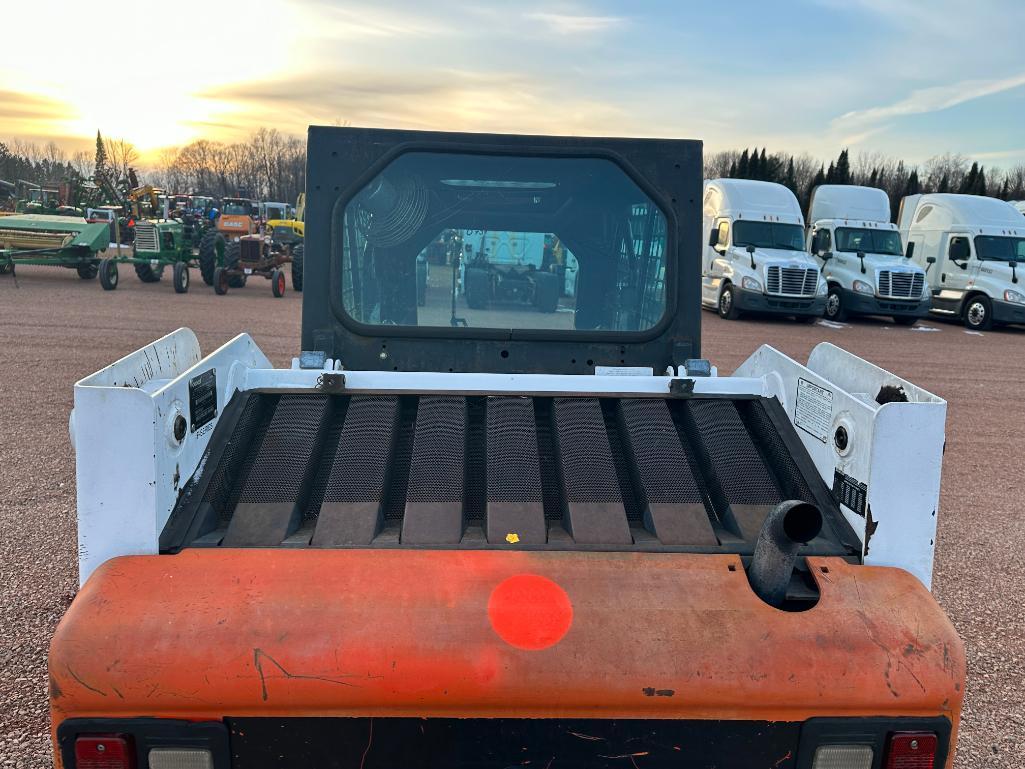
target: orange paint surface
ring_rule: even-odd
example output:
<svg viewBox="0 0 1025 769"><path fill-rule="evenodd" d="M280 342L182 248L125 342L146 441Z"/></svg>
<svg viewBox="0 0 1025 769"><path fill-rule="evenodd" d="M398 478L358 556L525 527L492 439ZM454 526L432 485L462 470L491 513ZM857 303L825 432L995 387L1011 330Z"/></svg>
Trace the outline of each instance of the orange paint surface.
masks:
<svg viewBox="0 0 1025 769"><path fill-rule="evenodd" d="M386 716L737 719L795 721L817 716L947 716L957 728L966 666L961 641L931 595L914 577L900 569L854 566L833 558L807 559L822 594L816 607L793 614L768 607L753 594L738 556L591 552L227 549L190 549L177 555L123 557L104 564L85 584L57 629L49 655L53 729L65 718L145 716L201 720L237 716Z"/></svg>
<svg viewBox="0 0 1025 769"><path fill-rule="evenodd" d="M564 590L552 580L533 574L523 574L510 577L500 583L491 594L488 604L488 615L495 632L510 645L524 650L538 650L547 648L559 642L572 625L573 609L569 598Z"/></svg>

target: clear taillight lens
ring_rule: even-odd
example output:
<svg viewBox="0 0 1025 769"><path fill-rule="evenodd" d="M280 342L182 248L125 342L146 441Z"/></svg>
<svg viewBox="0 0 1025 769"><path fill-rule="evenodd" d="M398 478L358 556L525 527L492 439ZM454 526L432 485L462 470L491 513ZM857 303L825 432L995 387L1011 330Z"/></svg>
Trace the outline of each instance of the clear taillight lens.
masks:
<svg viewBox="0 0 1025 769"><path fill-rule="evenodd" d="M871 747L866 745L844 745L822 745L816 749L811 769L872 769L874 755Z"/></svg>
<svg viewBox="0 0 1025 769"><path fill-rule="evenodd" d="M154 748L149 751L148 757L149 769L213 769L214 765L212 753L208 749L196 748Z"/></svg>

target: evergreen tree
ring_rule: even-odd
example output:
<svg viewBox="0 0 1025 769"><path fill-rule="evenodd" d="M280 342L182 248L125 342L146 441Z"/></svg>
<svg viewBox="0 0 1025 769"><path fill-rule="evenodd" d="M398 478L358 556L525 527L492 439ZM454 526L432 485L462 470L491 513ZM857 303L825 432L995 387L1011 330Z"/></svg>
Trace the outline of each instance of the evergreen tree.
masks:
<svg viewBox="0 0 1025 769"><path fill-rule="evenodd" d="M825 175L825 183L832 184L836 182L836 171L834 163L831 161Z"/></svg>
<svg viewBox="0 0 1025 769"><path fill-rule="evenodd" d="M936 191L940 193L946 193L950 191L950 181L948 173L944 173L940 180L939 184Z"/></svg>
<svg viewBox="0 0 1025 769"><path fill-rule="evenodd" d="M969 171L962 181L957 191L962 194L975 194L975 190L978 182L978 178L979 170L977 162L974 161Z"/></svg>
<svg viewBox="0 0 1025 769"><path fill-rule="evenodd" d="M921 187L917 170L917 167L911 171L907 181L904 194L905 196L910 195L919 194L921 191Z"/></svg>
<svg viewBox="0 0 1025 769"><path fill-rule="evenodd" d="M1004 181L998 196L1002 200L1009 200L1010 191L1009 188L1009 181L1005 176Z"/></svg>
<svg viewBox="0 0 1025 769"><path fill-rule="evenodd" d="M827 178L824 166L820 165L820 168L814 176L810 186L811 189L826 183Z"/></svg>
<svg viewBox="0 0 1025 769"><path fill-rule="evenodd" d="M980 167L975 186L973 190L973 194L983 196L987 196L987 188L984 167Z"/></svg>
<svg viewBox="0 0 1025 769"><path fill-rule="evenodd" d="M94 178L99 186L110 182L110 169L105 146L99 129L96 136L96 145L94 165Z"/></svg>
<svg viewBox="0 0 1025 769"><path fill-rule="evenodd" d="M837 161L835 171L835 183L840 184L851 184L851 174L849 161L848 150L844 149L840 154Z"/></svg>
<svg viewBox="0 0 1025 769"><path fill-rule="evenodd" d="M746 148L741 155L737 167L737 178L748 178L749 170L749 156L748 151Z"/></svg>
<svg viewBox="0 0 1025 769"><path fill-rule="evenodd" d="M729 178L736 178L737 174L737 161L733 160L730 166L727 176Z"/></svg>
<svg viewBox="0 0 1025 769"><path fill-rule="evenodd" d="M774 175L767 159L765 146L761 151L759 162L759 178L766 181L775 181Z"/></svg>
<svg viewBox="0 0 1025 769"><path fill-rule="evenodd" d="M878 170L873 167L868 182L867 186L872 187L878 187Z"/></svg>
<svg viewBox="0 0 1025 769"><path fill-rule="evenodd" d="M796 175L793 156L791 155L788 161L783 184L797 196L797 186Z"/></svg>

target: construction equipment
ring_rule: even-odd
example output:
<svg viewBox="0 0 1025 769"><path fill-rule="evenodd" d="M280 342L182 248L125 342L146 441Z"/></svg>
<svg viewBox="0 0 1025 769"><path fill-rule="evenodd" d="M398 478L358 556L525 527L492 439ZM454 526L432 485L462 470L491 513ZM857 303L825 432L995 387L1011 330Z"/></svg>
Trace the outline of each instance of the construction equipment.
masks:
<svg viewBox="0 0 1025 769"><path fill-rule="evenodd" d="M215 268L213 276L214 291L219 295L225 295L231 287L243 287L250 276L261 276L270 280L273 295L279 298L284 295L286 288L285 272L280 267L292 261L291 249L276 250L272 248L271 237L259 235L247 235L227 243L224 254L224 264Z"/></svg>
<svg viewBox="0 0 1025 769"><path fill-rule="evenodd" d="M246 198L223 198L221 208L209 228L205 229L200 240L198 258L203 281L209 285L214 285L214 272L219 267L224 267L230 275L229 285L236 288L245 286L245 273L237 274L237 264L228 260L227 247L229 243L246 236L259 236L260 231L258 202ZM236 250L232 249L231 257L237 256Z"/></svg>
<svg viewBox="0 0 1025 769"><path fill-rule="evenodd" d="M76 270L81 279L92 279L96 277L100 265L98 253L108 246L108 229L105 223L89 223L84 220L66 216L34 214L15 214L0 217L0 274L12 274L18 264L58 266Z"/></svg>
<svg viewBox="0 0 1025 769"><path fill-rule="evenodd" d="M804 365L765 345L728 377L700 355L701 145L694 141L464 134L312 127L308 135L309 243L315 250L303 303L302 350L290 369L276 369L247 334L203 357L194 333L182 328L77 383L71 425L75 448L81 589L57 629L49 654L52 734L57 767L225 767L540 767L780 769L951 767L965 681L964 647L930 592L946 408L944 400L831 344L818 345ZM475 311L457 300L461 254L431 274L424 304L417 302L419 265L444 230L550 234L577 258L576 291L554 314L510 303Z"/></svg>
<svg viewBox="0 0 1025 769"><path fill-rule="evenodd" d="M271 250L277 252L287 252L291 257L291 271L292 285L295 290L301 292L303 283L304 231L305 193L300 193L291 219L284 218L280 219L270 218L265 221L265 232L271 237ZM268 206L285 204L264 204Z"/></svg>

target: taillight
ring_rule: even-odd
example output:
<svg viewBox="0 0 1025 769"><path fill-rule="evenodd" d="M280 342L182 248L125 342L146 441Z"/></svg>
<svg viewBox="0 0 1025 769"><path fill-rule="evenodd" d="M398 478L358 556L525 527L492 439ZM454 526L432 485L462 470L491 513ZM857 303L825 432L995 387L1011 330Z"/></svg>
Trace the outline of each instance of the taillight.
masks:
<svg viewBox="0 0 1025 769"><path fill-rule="evenodd" d="M812 769L872 769L874 758L873 747L866 745L844 744L820 745L816 750L813 758Z"/></svg>
<svg viewBox="0 0 1025 769"><path fill-rule="evenodd" d="M935 760L938 747L938 739L936 734L930 733L895 733L890 736L887 747L885 769L934 769Z"/></svg>
<svg viewBox="0 0 1025 769"><path fill-rule="evenodd" d="M130 739L126 737L113 735L78 736L75 742L75 769L134 769L135 764L134 755L134 747Z"/></svg>

